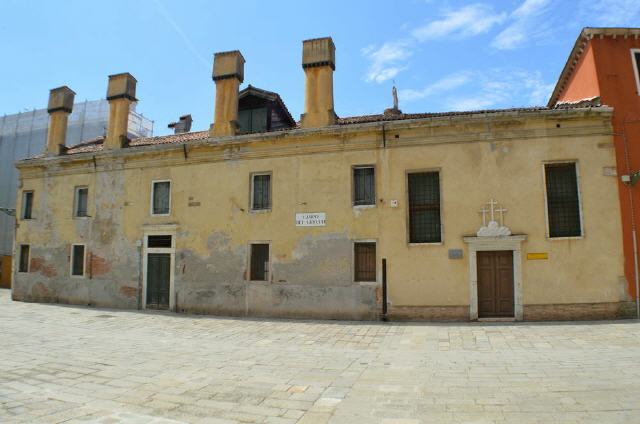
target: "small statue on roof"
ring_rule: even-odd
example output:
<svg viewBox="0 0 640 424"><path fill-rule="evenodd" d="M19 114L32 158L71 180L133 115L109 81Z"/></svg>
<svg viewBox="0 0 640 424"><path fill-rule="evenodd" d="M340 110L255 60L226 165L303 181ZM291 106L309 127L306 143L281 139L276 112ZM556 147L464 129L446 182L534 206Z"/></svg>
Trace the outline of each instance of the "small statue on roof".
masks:
<svg viewBox="0 0 640 424"><path fill-rule="evenodd" d="M384 114L385 115L398 115L402 114L402 112L399 108L398 103L398 95L394 79L392 89L393 104L393 106L394 107L385 109Z"/></svg>

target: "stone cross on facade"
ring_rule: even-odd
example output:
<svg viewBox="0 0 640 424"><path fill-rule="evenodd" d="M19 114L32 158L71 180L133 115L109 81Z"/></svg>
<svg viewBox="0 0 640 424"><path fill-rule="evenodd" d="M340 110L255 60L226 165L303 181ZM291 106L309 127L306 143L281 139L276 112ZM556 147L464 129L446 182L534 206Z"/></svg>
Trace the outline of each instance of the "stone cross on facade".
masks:
<svg viewBox="0 0 640 424"><path fill-rule="evenodd" d="M508 210L498 205L500 204L494 199L492 197L480 211L482 215L482 225L476 234L479 236L495 237L500 236L506 236L511 235L510 229L504 225L504 214ZM499 222L496 221L496 214L499 214ZM490 221L487 224L487 214L489 214ZM489 208L486 208L488 204Z"/></svg>

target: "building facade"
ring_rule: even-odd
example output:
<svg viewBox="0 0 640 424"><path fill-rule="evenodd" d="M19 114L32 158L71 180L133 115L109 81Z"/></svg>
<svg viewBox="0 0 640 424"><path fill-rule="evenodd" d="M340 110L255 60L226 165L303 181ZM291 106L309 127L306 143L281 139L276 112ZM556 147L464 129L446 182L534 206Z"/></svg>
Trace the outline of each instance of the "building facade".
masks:
<svg viewBox="0 0 640 424"><path fill-rule="evenodd" d="M628 293L637 299L639 275L638 264L638 240L637 229L640 224L640 190L636 184L640 175L640 28L585 28L578 37L551 97L548 104L551 108L560 103L580 102L585 99L600 98L602 103L613 107L613 144L615 148L618 179L618 190L622 216L622 225L625 255L625 275L628 282Z"/></svg>
<svg viewBox="0 0 640 424"><path fill-rule="evenodd" d="M0 117L0 208L13 210L16 206L15 202L17 189L18 172L14 165L16 161L34 156L42 153L46 144L49 116L46 109L38 109L31 111ZM73 106L73 111L69 117L68 126L65 141L65 145L73 145L89 140L104 136L108 120L109 104L104 100L79 102ZM7 213L0 212L0 287L9 287L11 279L11 263L13 248L15 224L15 218ZM153 122L137 112L132 108L129 115L129 132L131 137L147 137L153 134Z"/></svg>
<svg viewBox="0 0 640 424"><path fill-rule="evenodd" d="M633 314L633 303L626 288L620 212L615 179L608 171L615 166L611 121L613 109L593 103L553 107L428 114L403 114L395 107L379 115L338 118L333 109L334 46L330 38L304 41L302 65L306 76L305 111L299 124L292 123L279 96L260 89L239 92L244 78L244 59L238 51L215 54L213 77L216 84L215 115L211 130L160 137L128 139L117 124L135 97L135 79L128 74L110 76L108 95L112 112L107 136L89 143L57 149L57 128L63 128L70 89L52 90L50 137L46 155L18 162L20 182L13 296L14 300L84 304L113 307L168 309L173 311L230 315L346 319L426 319L430 320L611 318ZM275 129L264 118L281 116Z"/></svg>

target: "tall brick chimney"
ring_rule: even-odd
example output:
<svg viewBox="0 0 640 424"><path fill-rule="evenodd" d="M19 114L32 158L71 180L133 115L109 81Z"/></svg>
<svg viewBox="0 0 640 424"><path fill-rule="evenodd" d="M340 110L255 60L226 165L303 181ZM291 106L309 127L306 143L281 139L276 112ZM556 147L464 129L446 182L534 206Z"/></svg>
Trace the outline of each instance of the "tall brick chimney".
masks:
<svg viewBox="0 0 640 424"><path fill-rule="evenodd" d="M302 66L305 72L305 110L301 118L301 127L306 128L314 128L332 125L335 123L336 117L334 110L333 83L333 73L335 69L335 47L331 37L303 40Z"/></svg>
<svg viewBox="0 0 640 424"><path fill-rule="evenodd" d="M235 135L239 127L238 122L238 108L239 86L243 81L244 77L244 65L245 61L240 51L234 51L222 52L214 54L214 61L212 77L215 82L216 88L214 122L211 126L209 132L211 136L226 136Z"/></svg>
<svg viewBox="0 0 640 424"><path fill-rule="evenodd" d="M118 149L124 146L127 140L128 121L130 108L131 103L137 101L135 97L136 85L136 80L130 73L119 73L121 74L110 75L108 84L107 97L110 107L110 111L106 138L104 144L104 149Z"/></svg>
<svg viewBox="0 0 640 424"><path fill-rule="evenodd" d="M46 150L46 155L51 156L60 155L61 146L64 146L67 132L68 116L72 112L75 94L68 86L63 86L50 90L48 105L47 109L49 114L49 120Z"/></svg>

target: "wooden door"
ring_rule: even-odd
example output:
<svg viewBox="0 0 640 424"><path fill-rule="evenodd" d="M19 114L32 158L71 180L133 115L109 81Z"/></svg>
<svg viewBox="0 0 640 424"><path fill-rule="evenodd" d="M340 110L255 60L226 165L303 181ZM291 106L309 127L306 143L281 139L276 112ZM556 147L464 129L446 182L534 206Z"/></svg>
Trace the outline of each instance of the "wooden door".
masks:
<svg viewBox="0 0 640 424"><path fill-rule="evenodd" d="M167 253L149 253L147 256L147 272L146 303L146 308L153 309L169 309L170 281L170 268L171 256Z"/></svg>
<svg viewBox="0 0 640 424"><path fill-rule="evenodd" d="M514 317L514 289L513 266L513 251L478 251L477 256L478 304L478 318L491 317Z"/></svg>

